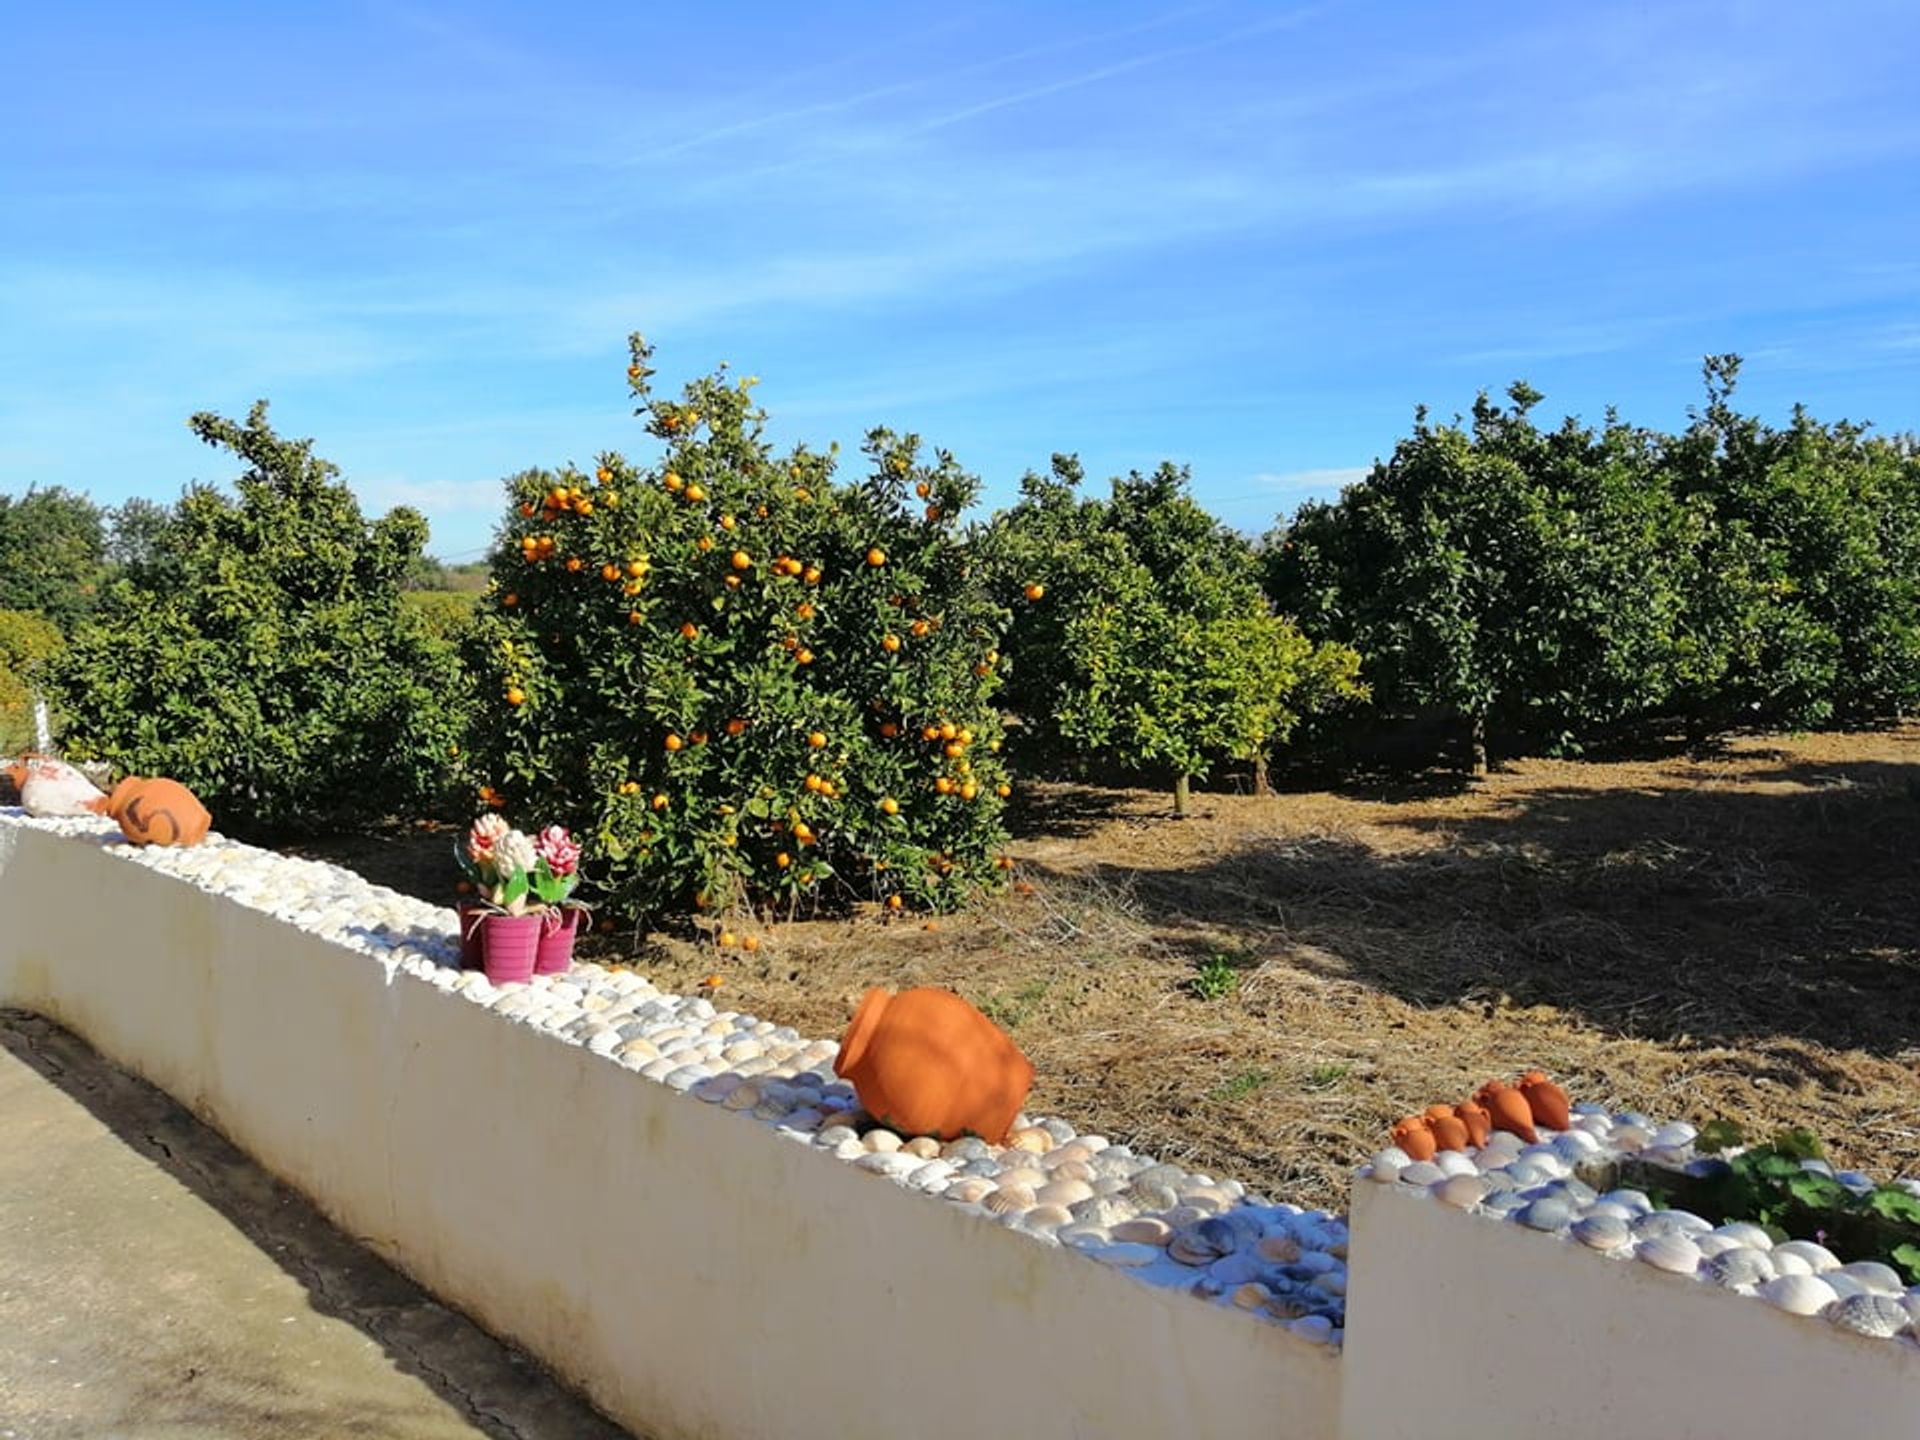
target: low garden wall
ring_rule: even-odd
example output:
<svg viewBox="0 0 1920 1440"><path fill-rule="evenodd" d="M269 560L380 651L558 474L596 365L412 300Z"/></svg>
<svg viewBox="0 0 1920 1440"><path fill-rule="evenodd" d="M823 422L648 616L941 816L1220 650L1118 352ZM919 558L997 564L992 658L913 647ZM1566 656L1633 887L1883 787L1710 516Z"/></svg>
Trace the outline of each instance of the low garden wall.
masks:
<svg viewBox="0 0 1920 1440"><path fill-rule="evenodd" d="M1356 1185L1350 1225L1111 1148L1100 1192L1077 1203L996 1205L988 1174L1048 1157L873 1150L839 1122L850 1099L830 1078L831 1049L781 1032L596 968L501 991L453 968L452 914L322 867L215 840L189 851L134 850L94 820L30 822L0 811L0 1004L43 1013L174 1096L320 1205L341 1227L493 1331L523 1346L638 1434L668 1439L822 1436L1337 1437L1905 1434L1920 1414L1920 1350L1910 1329L1878 1340L1708 1280L1706 1238L1684 1276L1662 1270L1678 1251L1665 1230L1628 1204L1603 1217L1577 1188L1576 1167L1636 1127L1583 1115L1589 1133L1422 1167L1386 1151ZM1866 1270L1827 1278L1839 1296L1880 1283ZM1106 1142L1043 1122L1098 1162ZM698 1050L684 1037L703 1028L724 1038Z"/></svg>

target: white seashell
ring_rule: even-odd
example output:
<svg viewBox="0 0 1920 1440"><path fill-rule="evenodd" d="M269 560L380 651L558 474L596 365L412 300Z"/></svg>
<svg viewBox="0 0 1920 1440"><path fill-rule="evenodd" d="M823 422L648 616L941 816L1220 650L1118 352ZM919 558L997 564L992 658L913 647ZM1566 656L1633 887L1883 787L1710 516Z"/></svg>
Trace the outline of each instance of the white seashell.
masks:
<svg viewBox="0 0 1920 1440"><path fill-rule="evenodd" d="M1411 1157L1397 1147L1391 1147L1374 1153L1367 1166L1368 1178L1378 1183L1392 1183L1406 1166L1412 1163Z"/></svg>
<svg viewBox="0 0 1920 1440"><path fill-rule="evenodd" d="M1347 1272L1343 1269L1322 1272L1316 1275L1310 1283L1312 1288L1337 1297L1345 1297L1348 1282Z"/></svg>
<svg viewBox="0 0 1920 1440"><path fill-rule="evenodd" d="M1041 1204L1068 1207L1093 1197L1094 1193L1090 1185L1081 1180L1057 1180L1037 1188L1035 1192L1036 1201Z"/></svg>
<svg viewBox="0 0 1920 1440"><path fill-rule="evenodd" d="M1743 1247L1765 1251L1773 1248L1774 1240L1765 1229L1751 1222L1735 1221L1716 1227L1712 1233L1730 1238Z"/></svg>
<svg viewBox="0 0 1920 1440"><path fill-rule="evenodd" d="M1089 1247L1081 1252L1104 1263L1125 1268L1137 1268L1153 1264L1165 1258L1165 1252L1158 1246L1140 1244L1116 1243L1107 1245Z"/></svg>
<svg viewBox="0 0 1920 1440"><path fill-rule="evenodd" d="M1899 1297L1904 1293L1904 1285L1900 1276L1891 1267L1877 1261L1860 1261L1842 1265L1834 1274L1845 1275L1858 1281L1868 1292ZM1833 1275L1826 1275L1827 1280L1832 1283Z"/></svg>
<svg viewBox="0 0 1920 1440"><path fill-rule="evenodd" d="M1614 1216L1602 1215L1588 1215L1576 1220L1571 1227L1571 1232L1575 1238L1588 1247L1607 1253L1623 1254L1631 1248L1633 1243L1631 1233L1624 1220Z"/></svg>
<svg viewBox="0 0 1920 1440"><path fill-rule="evenodd" d="M1790 1240L1774 1246L1773 1253L1777 1263L1782 1255L1798 1256L1807 1262L1815 1274L1838 1269L1841 1263L1835 1255L1823 1245L1808 1240Z"/></svg>
<svg viewBox="0 0 1920 1440"><path fill-rule="evenodd" d="M1055 1230L1072 1222L1071 1212L1065 1207L1055 1204L1037 1204L1021 1216L1023 1225L1037 1229Z"/></svg>
<svg viewBox="0 0 1920 1440"><path fill-rule="evenodd" d="M1649 1131L1637 1125L1626 1123L1617 1123L1608 1138L1610 1143L1615 1149L1623 1151L1640 1151L1650 1142L1651 1136Z"/></svg>
<svg viewBox="0 0 1920 1440"><path fill-rule="evenodd" d="M1447 1173L1433 1162L1419 1161L1408 1165L1399 1172L1398 1179L1403 1183L1424 1188L1445 1178Z"/></svg>
<svg viewBox="0 0 1920 1440"><path fill-rule="evenodd" d="M1844 1274L1840 1269L1821 1273L1820 1277L1833 1289L1840 1300L1844 1300L1850 1297L1870 1293L1865 1285L1855 1277Z"/></svg>
<svg viewBox="0 0 1920 1440"><path fill-rule="evenodd" d="M1676 1233L1661 1233L1639 1241L1635 1247L1635 1258L1659 1269L1680 1274L1694 1274L1701 1264L1701 1256L1698 1246L1687 1236Z"/></svg>
<svg viewBox="0 0 1920 1440"><path fill-rule="evenodd" d="M1749 1247L1737 1246L1708 1258L1701 1271L1716 1284L1731 1289L1751 1289L1775 1279L1777 1274L1767 1251Z"/></svg>
<svg viewBox="0 0 1920 1440"><path fill-rule="evenodd" d="M1640 1158L1647 1163L1673 1168L1683 1168L1694 1156L1689 1146L1667 1146L1651 1144L1640 1150Z"/></svg>
<svg viewBox="0 0 1920 1440"><path fill-rule="evenodd" d="M1529 1228L1545 1232L1557 1232L1568 1227L1574 1217L1574 1207L1568 1202L1555 1196L1545 1196L1529 1202L1522 1208L1513 1212L1513 1218Z"/></svg>
<svg viewBox="0 0 1920 1440"><path fill-rule="evenodd" d="M1583 1214L1593 1217L1607 1217L1616 1219L1629 1224L1639 1213L1624 1205L1602 1198L1583 1207Z"/></svg>
<svg viewBox="0 0 1920 1440"><path fill-rule="evenodd" d="M1814 1275L1783 1273L1773 1280L1761 1284L1756 1292L1758 1296L1781 1310L1800 1315L1812 1315L1818 1313L1837 1298L1831 1286Z"/></svg>
<svg viewBox="0 0 1920 1440"><path fill-rule="evenodd" d="M1555 1150L1552 1145L1543 1143L1527 1147L1522 1153L1522 1158L1537 1167L1549 1179L1560 1179L1572 1174L1572 1168L1567 1159Z"/></svg>
<svg viewBox="0 0 1920 1440"><path fill-rule="evenodd" d="M1712 1223L1693 1213L1680 1210L1666 1209L1653 1211L1641 1218L1635 1225L1636 1233L1642 1236L1655 1232L1676 1233L1690 1237L1711 1233Z"/></svg>
<svg viewBox="0 0 1920 1440"><path fill-rule="evenodd" d="M1825 1312L1827 1320L1839 1327L1872 1338L1891 1338L1912 1327L1913 1321L1905 1306L1892 1296L1876 1293L1862 1293L1840 1299Z"/></svg>
<svg viewBox="0 0 1920 1440"><path fill-rule="evenodd" d="M944 1198L959 1203L971 1204L981 1202L994 1191L995 1187L992 1181L983 1177L970 1176L951 1182L942 1193Z"/></svg>
<svg viewBox="0 0 1920 1440"><path fill-rule="evenodd" d="M1434 1161L1448 1177L1458 1176L1479 1175L1479 1168L1470 1157L1459 1151L1442 1151L1437 1154Z"/></svg>
<svg viewBox="0 0 1920 1440"><path fill-rule="evenodd" d="M1113 1238L1116 1242L1165 1246L1172 1235L1172 1228L1163 1219L1143 1217L1128 1220L1114 1226L1112 1232Z"/></svg>
<svg viewBox="0 0 1920 1440"><path fill-rule="evenodd" d="M1684 1122L1672 1122L1656 1128L1651 1137L1651 1141L1655 1146L1666 1147L1689 1147L1697 1137L1698 1131L1692 1126Z"/></svg>
<svg viewBox="0 0 1920 1440"><path fill-rule="evenodd" d="M1703 1259L1710 1260L1717 1256L1726 1252L1745 1248L1735 1239L1711 1231L1691 1237L1702 1254Z"/></svg>
<svg viewBox="0 0 1920 1440"><path fill-rule="evenodd" d="M1274 1293L1262 1284L1250 1282L1240 1286L1233 1292L1232 1302L1237 1308L1249 1310L1261 1309Z"/></svg>
<svg viewBox="0 0 1920 1440"><path fill-rule="evenodd" d="M1653 1212L1653 1206L1650 1200L1643 1192L1628 1188L1619 1188L1600 1195L1600 1201L1623 1206L1637 1216L1642 1216Z"/></svg>
<svg viewBox="0 0 1920 1440"><path fill-rule="evenodd" d="M1431 1187L1430 1193L1445 1204L1462 1209L1471 1209L1489 1192L1486 1183L1477 1173L1453 1174Z"/></svg>
<svg viewBox="0 0 1920 1440"><path fill-rule="evenodd" d="M1578 1164L1584 1159L1598 1153L1601 1147L1599 1141L1585 1130L1575 1129L1561 1133L1553 1143L1554 1153L1571 1164Z"/></svg>

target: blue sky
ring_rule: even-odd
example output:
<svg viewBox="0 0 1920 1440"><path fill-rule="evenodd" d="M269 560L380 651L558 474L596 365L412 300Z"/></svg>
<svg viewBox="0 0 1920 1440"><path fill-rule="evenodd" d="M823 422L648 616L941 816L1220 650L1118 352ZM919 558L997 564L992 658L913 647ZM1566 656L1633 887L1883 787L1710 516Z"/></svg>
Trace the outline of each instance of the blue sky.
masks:
<svg viewBox="0 0 1920 1440"><path fill-rule="evenodd" d="M1254 532L1389 452L1422 401L1445 415L1521 376L1548 393L1543 412L1682 425L1707 351L1745 354L1742 400L1773 419L1795 401L1894 431L1920 429L1920 5L1888 3L1431 4L655 5L179 4L16 7L0 60L0 492L61 484L108 503L231 478L234 464L190 438L186 416L270 399L281 432L313 437L373 511L408 502L428 513L437 555L474 558L500 515L502 476L611 449L652 456L624 389L625 335L645 331L669 385L724 362L758 376L777 440L852 445L875 423L917 431L981 475L995 504L1055 450L1078 451L1095 479L1169 458L1191 464L1199 499Z"/></svg>

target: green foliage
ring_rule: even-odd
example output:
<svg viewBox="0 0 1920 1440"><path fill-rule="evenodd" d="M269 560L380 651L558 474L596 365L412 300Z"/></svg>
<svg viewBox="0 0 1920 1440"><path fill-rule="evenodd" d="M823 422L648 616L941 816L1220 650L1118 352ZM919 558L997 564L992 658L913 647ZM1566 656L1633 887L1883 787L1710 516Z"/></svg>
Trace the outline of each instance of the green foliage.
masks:
<svg viewBox="0 0 1920 1440"><path fill-rule="evenodd" d="M158 569L135 563L47 671L48 685L64 705L70 754L107 761L120 770L175 777L199 793L230 834L266 836L364 824L392 814L421 814L442 791L461 726L458 658L400 603L399 582L427 536L423 519L403 508L369 525L333 466L311 455L311 442L282 440L270 427L261 401L242 425L205 413L190 422L201 440L234 453L247 467L233 498L205 486L190 491L154 531L167 537L167 563Z"/></svg>
<svg viewBox="0 0 1920 1440"><path fill-rule="evenodd" d="M1704 1127L1696 1143L1707 1154L1731 1150L1724 1171L1704 1181L1704 1195L1695 1203L1728 1221L1745 1220L1760 1224L1777 1237L1816 1238L1846 1259L1880 1259L1903 1269L1911 1279L1920 1280L1920 1200L1897 1186L1883 1185L1860 1194L1807 1162L1822 1160L1824 1152L1818 1139L1806 1129L1784 1129L1767 1142L1742 1149L1744 1134L1734 1121L1715 1121Z"/></svg>
<svg viewBox="0 0 1920 1440"><path fill-rule="evenodd" d="M1115 480L1105 502L1081 497L1082 471L1072 456L1054 456L1051 476L1027 475L1019 504L997 516L980 543L993 591L1011 606L1009 703L1039 753L1099 758L1117 767L1172 772L1183 802L1188 778L1201 777L1222 757L1261 762L1306 714L1361 696L1358 656L1340 646L1314 646L1263 601L1252 549L1190 499L1186 472L1169 465Z"/></svg>
<svg viewBox="0 0 1920 1440"><path fill-rule="evenodd" d="M32 708L34 668L58 654L64 643L59 629L40 616L20 611L0 610L0 755L16 755L33 745L35 738Z"/></svg>
<svg viewBox="0 0 1920 1440"><path fill-rule="evenodd" d="M1187 982L1188 991L1194 998L1204 1002L1212 1002L1237 993L1240 982L1240 969L1231 956L1216 954L1196 964L1194 975Z"/></svg>
<svg viewBox="0 0 1920 1440"><path fill-rule="evenodd" d="M1219 1103L1233 1103L1251 1096L1270 1084L1277 1078L1273 1071L1264 1067L1252 1067L1235 1074L1208 1093L1207 1100Z"/></svg>
<svg viewBox="0 0 1920 1440"><path fill-rule="evenodd" d="M457 648L464 644L474 625L478 597L475 592L444 589L402 590L401 599L403 607L415 615L426 632L442 643Z"/></svg>
<svg viewBox="0 0 1920 1440"><path fill-rule="evenodd" d="M748 381L717 374L692 382L677 401L650 394L645 343L635 336L630 381L665 458L647 470L607 453L592 474L529 472L508 481L511 505L493 555L494 581L469 652L485 684L479 735L486 792L528 823L562 822L586 839L597 886L617 910L655 915L781 904L792 910L873 898L893 906L949 907L997 876L1006 788L995 708L1004 612L986 598L954 520L978 488L950 455L881 429L867 437L868 475L852 484L834 479L834 456L800 447L781 457L770 451Z"/></svg>
<svg viewBox="0 0 1920 1440"><path fill-rule="evenodd" d="M104 576L105 539L101 512L87 497L58 488L29 490L20 498L0 494L0 609L38 613L64 631L70 631L95 605Z"/></svg>

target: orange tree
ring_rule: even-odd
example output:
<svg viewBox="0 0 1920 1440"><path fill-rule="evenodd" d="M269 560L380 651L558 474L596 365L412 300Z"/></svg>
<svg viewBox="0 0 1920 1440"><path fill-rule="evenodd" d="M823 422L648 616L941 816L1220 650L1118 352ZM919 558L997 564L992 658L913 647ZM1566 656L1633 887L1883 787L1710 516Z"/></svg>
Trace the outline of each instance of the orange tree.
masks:
<svg viewBox="0 0 1920 1440"><path fill-rule="evenodd" d="M1190 783L1223 757L1252 763L1258 787L1265 787L1266 759L1306 715L1364 697L1357 654L1341 645L1312 643L1262 598L1252 547L1192 500L1185 471L1170 465L1116 479L1105 501L1081 496L1082 471L1075 457L1055 455L1050 476L1027 475L1019 504L995 517L981 544L994 591L1015 607L1006 645L1012 666L1008 700L1037 752L1171 775L1177 813L1188 813Z"/></svg>
<svg viewBox="0 0 1920 1440"><path fill-rule="evenodd" d="M1007 780L1000 758L999 637L1007 619L974 578L956 518L978 487L945 451L924 455L916 438L875 429L864 446L871 470L858 484L835 480L832 451L771 452L749 380L714 373L667 400L650 392L649 346L635 335L628 377L649 430L666 448L651 468L605 453L590 473L533 471L515 477L470 653L485 673L477 752L483 797L531 823L564 822L589 839L589 864L608 902L632 916L782 907L790 914L870 897L892 907L948 908L997 874Z"/></svg>

